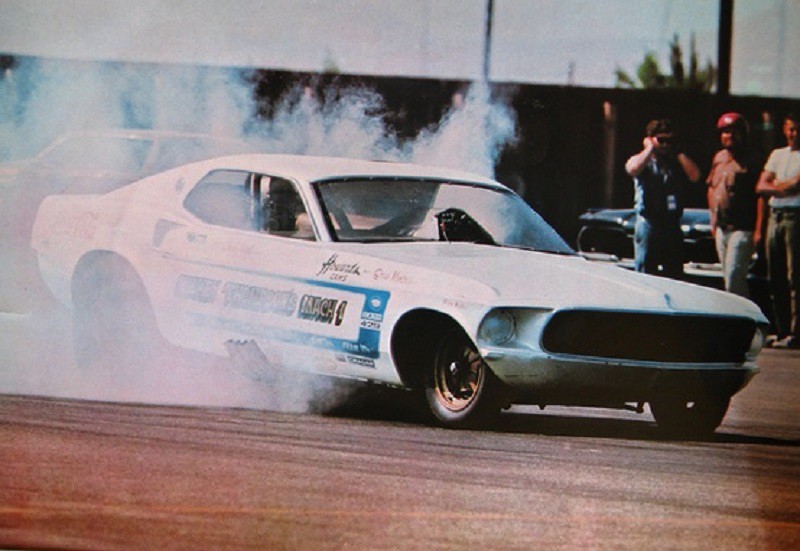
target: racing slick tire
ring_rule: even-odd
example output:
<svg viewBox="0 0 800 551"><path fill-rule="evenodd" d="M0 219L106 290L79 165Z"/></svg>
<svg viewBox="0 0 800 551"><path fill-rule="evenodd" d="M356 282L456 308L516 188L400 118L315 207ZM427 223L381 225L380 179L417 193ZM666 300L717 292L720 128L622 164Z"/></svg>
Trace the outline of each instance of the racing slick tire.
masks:
<svg viewBox="0 0 800 551"><path fill-rule="evenodd" d="M480 426L493 418L499 413L500 407L496 398L499 382L483 359L475 346L460 327L450 327L436 345L432 359L426 368L423 380L424 396L428 411L433 420L443 426L454 428L468 428Z"/></svg>
<svg viewBox="0 0 800 551"><path fill-rule="evenodd" d="M73 339L75 359L79 368L97 367L105 369L131 368L156 358L165 342L158 329L154 313L144 285L132 266L122 259L110 253L103 253L83 260L76 269L72 284L73 310Z"/></svg>
<svg viewBox="0 0 800 551"><path fill-rule="evenodd" d="M731 397L727 396L718 397L712 396L707 396L695 401L688 401L680 397L663 397L650 401L650 409L661 432L670 437L708 437L719 427L728 409Z"/></svg>

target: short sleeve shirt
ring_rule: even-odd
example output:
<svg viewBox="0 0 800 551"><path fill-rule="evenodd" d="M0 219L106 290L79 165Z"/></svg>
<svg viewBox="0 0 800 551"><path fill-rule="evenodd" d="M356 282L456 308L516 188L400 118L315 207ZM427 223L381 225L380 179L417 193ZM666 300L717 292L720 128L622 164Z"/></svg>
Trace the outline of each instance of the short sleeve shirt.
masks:
<svg viewBox="0 0 800 551"><path fill-rule="evenodd" d="M781 180L793 177L800 173L800 150L792 150L788 147L773 150L765 165L764 170L775 174L777 179ZM800 193L785 197L771 197L770 201L770 205L775 208L800 208Z"/></svg>
<svg viewBox="0 0 800 551"><path fill-rule="evenodd" d="M670 158L657 159L653 157L639 175L634 178L634 199L636 212L641 216L654 224L677 224L684 209L684 195L689 185L689 180L677 160Z"/></svg>
<svg viewBox="0 0 800 551"><path fill-rule="evenodd" d="M728 150L722 149L713 157L711 169L707 179L711 192L709 196L709 203L712 226L736 230L753 231L756 222L757 200L755 189L760 171L760 163L750 155L742 154L737 158Z"/></svg>

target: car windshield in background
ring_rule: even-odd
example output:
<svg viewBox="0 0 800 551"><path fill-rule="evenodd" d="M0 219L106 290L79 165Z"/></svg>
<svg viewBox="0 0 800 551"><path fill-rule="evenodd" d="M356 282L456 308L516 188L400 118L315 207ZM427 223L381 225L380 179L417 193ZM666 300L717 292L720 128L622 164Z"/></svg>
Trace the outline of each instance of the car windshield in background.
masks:
<svg viewBox="0 0 800 551"><path fill-rule="evenodd" d="M200 135L183 135L169 132L160 134L128 136L78 133L65 136L37 155L37 164L47 169L101 173L117 173L141 177L170 169L183 164L219 156L256 152L253 145L239 139Z"/></svg>
<svg viewBox="0 0 800 551"><path fill-rule="evenodd" d="M97 172L111 172L137 174L141 171L153 144L151 139L132 139L109 136L75 136L61 142L46 150L40 155L39 162L44 166L61 169Z"/></svg>
<svg viewBox="0 0 800 551"><path fill-rule="evenodd" d="M178 136L158 139L156 151L152 154L147 167L147 173L150 174L169 169L184 164L213 157L235 154L251 153L255 152L255 148L247 143L233 139L228 139L205 137L188 137Z"/></svg>
<svg viewBox="0 0 800 551"><path fill-rule="evenodd" d="M445 182L432 180L369 179L317 182L316 188L334 239L338 241L375 242L398 241L462 241L567 254L574 252L555 231L517 195L507 190L490 188L474 184Z"/></svg>

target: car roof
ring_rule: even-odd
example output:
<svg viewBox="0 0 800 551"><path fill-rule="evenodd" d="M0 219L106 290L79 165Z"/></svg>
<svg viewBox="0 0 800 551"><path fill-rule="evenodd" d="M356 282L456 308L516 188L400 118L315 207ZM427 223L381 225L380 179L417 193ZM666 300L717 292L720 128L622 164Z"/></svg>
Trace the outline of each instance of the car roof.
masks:
<svg viewBox="0 0 800 551"><path fill-rule="evenodd" d="M378 177L393 178L422 178L469 182L497 188L506 187L491 179L472 173L448 168L389 161L372 161L337 157L273 154L246 154L222 157L198 163L208 165L207 168L241 170L263 173L307 182L333 179L368 178Z"/></svg>

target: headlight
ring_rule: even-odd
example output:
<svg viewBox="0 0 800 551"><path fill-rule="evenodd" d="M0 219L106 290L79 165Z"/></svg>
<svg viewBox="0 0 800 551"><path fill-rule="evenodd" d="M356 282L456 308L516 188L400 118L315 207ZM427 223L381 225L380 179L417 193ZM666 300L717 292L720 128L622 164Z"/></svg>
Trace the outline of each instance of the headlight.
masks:
<svg viewBox="0 0 800 551"><path fill-rule="evenodd" d="M489 344L494 345L500 345L509 341L514 337L516 323L512 314L506 310L496 310L489 313L483 320L479 329L479 338Z"/></svg>
<svg viewBox="0 0 800 551"><path fill-rule="evenodd" d="M763 346L765 339L765 330L759 327L755 331L748 351L746 356L749 361L754 361L760 352Z"/></svg>

